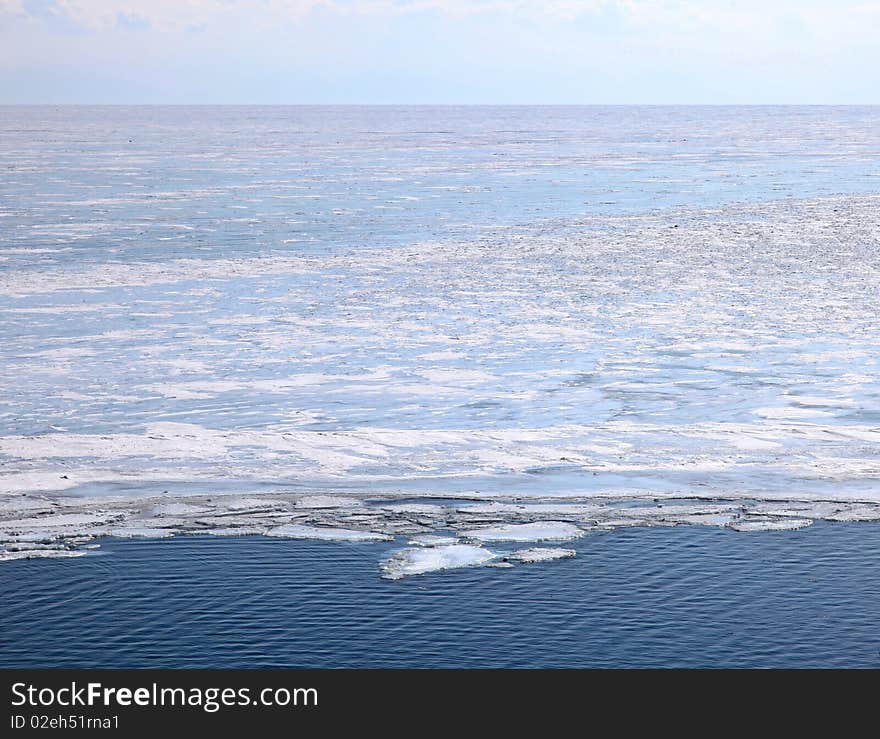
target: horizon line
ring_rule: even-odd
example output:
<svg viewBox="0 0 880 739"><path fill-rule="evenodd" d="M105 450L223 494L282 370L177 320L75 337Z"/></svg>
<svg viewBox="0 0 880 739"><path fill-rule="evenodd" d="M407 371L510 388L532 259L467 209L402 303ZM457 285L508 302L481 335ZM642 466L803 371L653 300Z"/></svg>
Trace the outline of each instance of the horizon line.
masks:
<svg viewBox="0 0 880 739"><path fill-rule="evenodd" d="M660 103L634 102L618 103L596 102L585 103L509 102L352 102L160 102L92 102L88 101L66 102L0 102L0 107L73 107L80 106L103 107L365 107L880 107L880 102L743 102L729 103L697 102L666 102Z"/></svg>

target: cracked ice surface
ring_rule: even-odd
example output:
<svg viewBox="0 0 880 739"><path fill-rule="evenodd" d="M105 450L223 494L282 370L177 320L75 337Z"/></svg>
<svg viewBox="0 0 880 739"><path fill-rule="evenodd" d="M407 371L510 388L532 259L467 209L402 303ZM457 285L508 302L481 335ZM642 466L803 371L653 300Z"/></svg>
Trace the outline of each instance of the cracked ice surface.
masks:
<svg viewBox="0 0 880 739"><path fill-rule="evenodd" d="M191 533L236 536L259 534L287 538L310 538L337 541L388 541L402 537L413 550L490 543L567 540L620 527L691 525L717 526L743 532L799 529L819 519L849 521L880 521L880 504L801 500L773 501L733 499L708 502L674 498L646 499L635 497L572 497L565 505L535 497L515 498L500 496L490 506L450 500L427 505L398 505L395 492L348 500L341 496L334 508L323 495L319 505L313 505L312 496L275 490L271 495L236 496L199 494L175 496L176 502L168 503L169 495L152 498L133 496L76 497L23 494L5 496L0 513L0 561L25 557L68 556L104 536L163 537ZM527 561L513 554L507 561ZM547 520L548 509L553 512L554 520Z"/></svg>
<svg viewBox="0 0 880 739"><path fill-rule="evenodd" d="M876 307L880 300L880 197L842 196L628 216L594 216L581 221L501 228L483 237L319 254L269 251L264 255L91 263L18 256L18 269L0 271L0 387L0 558L68 555L98 537L114 534L320 532L323 537L357 538L453 536L553 522L587 532L625 526L710 525L741 531L793 529L815 520L880 521L880 333Z"/></svg>

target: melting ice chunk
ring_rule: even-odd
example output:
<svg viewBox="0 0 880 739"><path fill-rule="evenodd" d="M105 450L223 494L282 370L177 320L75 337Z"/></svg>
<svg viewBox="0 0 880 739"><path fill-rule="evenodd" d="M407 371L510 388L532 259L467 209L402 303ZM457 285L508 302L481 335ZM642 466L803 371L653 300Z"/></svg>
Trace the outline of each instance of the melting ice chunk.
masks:
<svg viewBox="0 0 880 739"><path fill-rule="evenodd" d="M174 529L148 527L144 526L124 526L111 529L108 533L111 536L119 538L165 538L173 536L177 533Z"/></svg>
<svg viewBox="0 0 880 739"><path fill-rule="evenodd" d="M407 544L425 547L446 546L456 544L459 540L453 536L446 536L430 534L414 535Z"/></svg>
<svg viewBox="0 0 880 739"><path fill-rule="evenodd" d="M277 526L267 531L265 535L285 538L308 539L314 539L334 541L372 541L391 540L393 537L381 533L343 528L324 528L295 524Z"/></svg>
<svg viewBox="0 0 880 739"><path fill-rule="evenodd" d="M250 526L237 526L235 527L224 527L204 530L204 532L198 532L216 536L228 536L232 537L239 536L254 535L265 534L265 528Z"/></svg>
<svg viewBox="0 0 880 739"><path fill-rule="evenodd" d="M0 561L9 561L21 559L48 558L67 558L83 556L85 552L76 550L56 549L45 549L41 550L6 551L0 550Z"/></svg>
<svg viewBox="0 0 880 739"><path fill-rule="evenodd" d="M569 558L576 556L576 551L572 549L547 547L534 547L532 548L518 550L507 556L507 559L524 563L531 563L549 561L558 559Z"/></svg>
<svg viewBox="0 0 880 739"><path fill-rule="evenodd" d="M873 506L860 506L856 505L836 512L825 517L833 521L869 521L880 520L880 508Z"/></svg>
<svg viewBox="0 0 880 739"><path fill-rule="evenodd" d="M584 531L573 524L555 521L519 524L498 525L468 530L461 533L464 537L481 541L520 541L524 542L553 541L562 541L577 538L584 535Z"/></svg>
<svg viewBox="0 0 880 739"><path fill-rule="evenodd" d="M356 507L364 506L361 501L351 497L323 495L316 495L302 498L295 503L295 508L314 509Z"/></svg>
<svg viewBox="0 0 880 739"><path fill-rule="evenodd" d="M738 521L730 525L730 528L742 532L765 531L774 531L791 530L803 528L812 525L813 520L809 519L787 518L789 519L746 519Z"/></svg>
<svg viewBox="0 0 880 739"><path fill-rule="evenodd" d="M379 564L386 579L399 579L406 576L423 574L442 570L482 565L497 557L494 553L479 546L459 544L442 546L410 548L399 551Z"/></svg>

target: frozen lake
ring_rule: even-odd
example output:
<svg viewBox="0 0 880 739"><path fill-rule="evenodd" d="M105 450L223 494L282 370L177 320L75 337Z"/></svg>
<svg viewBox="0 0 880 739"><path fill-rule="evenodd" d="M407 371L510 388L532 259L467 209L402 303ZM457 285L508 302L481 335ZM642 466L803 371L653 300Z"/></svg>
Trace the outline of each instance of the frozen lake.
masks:
<svg viewBox="0 0 880 739"><path fill-rule="evenodd" d="M384 571L401 576L495 557L493 541L573 547L584 534L679 523L725 529L725 535L806 528L816 521L880 521L880 248L880 108L676 108L46 108L0 109L0 559L73 555L95 538L202 532L397 542L424 535Z"/></svg>

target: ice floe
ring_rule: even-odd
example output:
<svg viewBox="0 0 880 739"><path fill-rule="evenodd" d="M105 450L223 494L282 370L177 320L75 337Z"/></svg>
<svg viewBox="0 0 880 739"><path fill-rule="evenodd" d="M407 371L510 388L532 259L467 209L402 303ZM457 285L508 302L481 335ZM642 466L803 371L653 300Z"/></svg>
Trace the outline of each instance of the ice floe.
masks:
<svg viewBox="0 0 880 739"><path fill-rule="evenodd" d="M176 532L172 529L158 528L154 528L142 526L125 526L123 527L113 528L108 531L109 536L120 538L164 538L174 536Z"/></svg>
<svg viewBox="0 0 880 739"><path fill-rule="evenodd" d="M506 556L506 559L518 562L527 563L535 563L567 558L571 558L576 556L576 550L565 548L536 547L526 549L518 550Z"/></svg>
<svg viewBox="0 0 880 739"><path fill-rule="evenodd" d="M624 527L678 526L693 525L722 527L741 532L795 530L818 520L843 521L880 521L880 504L821 500L751 500L739 499L704 501L672 498L599 498L562 501L498 496L484 503L451 499L444 502L394 502L394 496L297 494L274 491L246 496L193 494L170 500L168 494L142 498L127 495L82 497L22 495L0 496L0 550L11 552L34 551L39 557L79 550L102 536L163 538L183 534L208 534L216 536L270 535L275 537L374 542L404 537L411 549L439 549L452 546L476 546L483 543L567 541L596 530L606 531Z"/></svg>
<svg viewBox="0 0 880 739"><path fill-rule="evenodd" d="M352 497L332 496L307 496L296 501L295 506L299 508L315 509L349 507L359 507L363 505L362 501Z"/></svg>
<svg viewBox="0 0 880 739"><path fill-rule="evenodd" d="M840 507L822 517L828 520L844 522L849 521L880 521L880 506L866 506L853 505L855 506L840 508Z"/></svg>
<svg viewBox="0 0 880 739"><path fill-rule="evenodd" d="M215 536L226 536L230 537L266 534L266 528L243 526L238 527L210 528L205 530L204 533Z"/></svg>
<svg viewBox="0 0 880 739"><path fill-rule="evenodd" d="M497 555L490 551L478 546L463 544L452 544L440 546L402 549L380 563L380 568L384 577L390 579L399 579L406 576L424 574L444 570L482 565L494 559Z"/></svg>
<svg viewBox="0 0 880 739"><path fill-rule="evenodd" d="M0 550L0 562L5 562L23 559L52 558L69 558L83 556L87 552L79 550L53 549L47 549L45 550L34 550L8 551Z"/></svg>
<svg viewBox="0 0 880 739"><path fill-rule="evenodd" d="M153 515L162 516L170 516L196 514L205 513L213 510L209 507L205 506L198 506L182 503L163 503L153 507L151 511Z"/></svg>
<svg viewBox="0 0 880 739"><path fill-rule="evenodd" d="M376 541L391 540L391 536L376 532L339 528L325 528L294 524L276 527L267 530L266 535L275 537L303 539L315 539L331 541Z"/></svg>
<svg viewBox="0 0 880 739"><path fill-rule="evenodd" d="M733 522L730 527L737 531L743 532L766 531L776 531L793 530L807 527L813 524L813 520L809 519L790 518L770 519L763 519L753 518Z"/></svg>
<svg viewBox="0 0 880 739"><path fill-rule="evenodd" d="M427 547L446 546L455 544L459 542L458 537L438 535L426 534L413 537L408 540L409 544L417 546Z"/></svg>
<svg viewBox="0 0 880 739"><path fill-rule="evenodd" d="M586 532L574 525L569 523L554 521L540 521L531 523L499 525L461 531L461 536L471 539L487 542L510 541L530 542L549 541L560 541L569 540L583 536Z"/></svg>

